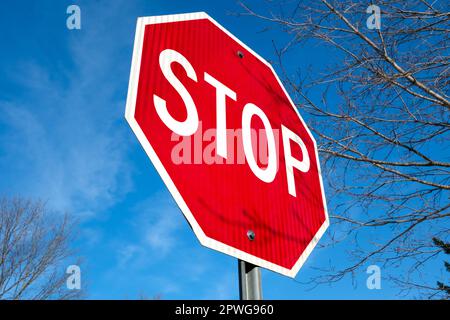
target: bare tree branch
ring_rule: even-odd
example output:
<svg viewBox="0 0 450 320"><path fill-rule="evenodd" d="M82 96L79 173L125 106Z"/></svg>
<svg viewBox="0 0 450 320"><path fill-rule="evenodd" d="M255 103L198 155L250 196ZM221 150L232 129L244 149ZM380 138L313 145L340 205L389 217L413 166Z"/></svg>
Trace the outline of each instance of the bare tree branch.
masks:
<svg viewBox="0 0 450 320"><path fill-rule="evenodd" d="M284 31L289 38L282 44L278 38L274 43L278 69L289 92L317 139L327 188L326 192L334 225L329 245L336 245L351 238L350 262L336 271L333 267L322 270L326 276L312 279L313 283L337 281L348 275L352 275L370 261L396 267L389 269L391 281L404 286L409 283L411 288L430 287L437 282L421 283L420 273L438 256L431 239L435 236L447 241L450 236L449 214L450 184L450 157L449 153L450 107L450 8L445 1L423 1L380 0L375 3L381 10L381 28L370 30L367 25L367 3L349 0L296 1L282 1L262 12L256 12L243 3L244 15L255 17ZM297 50L305 50L305 54L312 54L317 49L327 58L307 71L299 69L293 54ZM398 273L398 265L407 271L407 276Z"/></svg>
<svg viewBox="0 0 450 320"><path fill-rule="evenodd" d="M0 299L59 299L80 298L83 293L79 290L67 290L66 285L66 280L68 276L65 272L69 258L74 254L69 245L73 235L72 231L73 225L69 224L68 215L59 218L51 215L46 211L43 203L26 200L19 198L12 199L0 198Z"/></svg>

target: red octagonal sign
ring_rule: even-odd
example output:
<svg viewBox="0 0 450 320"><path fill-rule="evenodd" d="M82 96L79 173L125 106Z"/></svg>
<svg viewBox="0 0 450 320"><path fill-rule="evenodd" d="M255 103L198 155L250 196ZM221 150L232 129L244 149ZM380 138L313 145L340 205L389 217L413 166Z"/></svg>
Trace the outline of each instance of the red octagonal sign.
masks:
<svg viewBox="0 0 450 320"><path fill-rule="evenodd" d="M200 241L205 246L265 268L294 277L329 224L315 141L270 64L231 34L205 13L185 14L138 18L125 117Z"/></svg>

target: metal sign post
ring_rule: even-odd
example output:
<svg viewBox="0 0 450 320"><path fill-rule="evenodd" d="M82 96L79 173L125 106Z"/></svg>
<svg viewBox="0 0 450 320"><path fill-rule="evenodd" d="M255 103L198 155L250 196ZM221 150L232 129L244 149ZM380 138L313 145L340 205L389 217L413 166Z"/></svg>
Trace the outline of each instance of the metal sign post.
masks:
<svg viewBox="0 0 450 320"><path fill-rule="evenodd" d="M261 275L260 268L254 265L238 259L239 286L240 296L240 300L262 300L262 294Z"/></svg>

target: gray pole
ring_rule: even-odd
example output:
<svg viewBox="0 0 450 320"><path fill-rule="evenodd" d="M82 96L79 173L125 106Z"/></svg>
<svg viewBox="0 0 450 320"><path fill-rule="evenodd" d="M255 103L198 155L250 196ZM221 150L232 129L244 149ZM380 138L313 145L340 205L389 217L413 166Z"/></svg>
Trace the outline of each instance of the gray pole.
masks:
<svg viewBox="0 0 450 320"><path fill-rule="evenodd" d="M239 284L240 298L242 300L262 300L262 294L261 275L260 268L254 265L238 259Z"/></svg>

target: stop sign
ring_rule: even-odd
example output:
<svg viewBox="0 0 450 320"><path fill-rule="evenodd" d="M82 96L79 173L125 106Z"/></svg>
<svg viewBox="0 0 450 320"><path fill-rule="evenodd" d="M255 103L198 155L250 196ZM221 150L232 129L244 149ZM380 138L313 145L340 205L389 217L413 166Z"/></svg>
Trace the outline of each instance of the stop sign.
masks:
<svg viewBox="0 0 450 320"><path fill-rule="evenodd" d="M288 276L294 277L329 224L315 141L270 64L231 34L205 13L185 14L138 18L125 117L201 243L205 246L254 264Z"/></svg>

